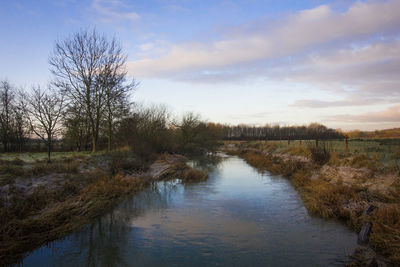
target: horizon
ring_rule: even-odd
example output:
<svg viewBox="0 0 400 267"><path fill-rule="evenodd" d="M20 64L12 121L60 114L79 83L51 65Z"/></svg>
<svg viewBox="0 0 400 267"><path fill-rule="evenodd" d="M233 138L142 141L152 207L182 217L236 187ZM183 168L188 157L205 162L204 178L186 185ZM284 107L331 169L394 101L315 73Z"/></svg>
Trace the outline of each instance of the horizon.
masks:
<svg viewBox="0 0 400 267"><path fill-rule="evenodd" d="M0 13L1 28L0 53L0 79L6 79L16 86L29 88L33 85L44 85L51 80L48 61L57 40L62 40L80 30L94 28L99 32L118 39L128 57L127 64L128 75L141 83L133 95L133 101L146 104L166 104L177 116L187 112L195 112L209 122L234 125L243 124L262 126L266 124L295 125L307 125L314 122L336 129L370 131L400 127L400 77L398 73L400 66L400 0L382 1L298 1L294 4L280 1L152 1L93 0L87 1L65 0L61 1L14 1L4 3Z"/></svg>

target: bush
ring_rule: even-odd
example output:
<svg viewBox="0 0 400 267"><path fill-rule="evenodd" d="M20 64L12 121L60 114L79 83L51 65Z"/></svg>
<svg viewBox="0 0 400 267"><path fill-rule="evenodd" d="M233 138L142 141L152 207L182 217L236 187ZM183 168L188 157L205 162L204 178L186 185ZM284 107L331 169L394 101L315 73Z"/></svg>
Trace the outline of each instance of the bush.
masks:
<svg viewBox="0 0 400 267"><path fill-rule="evenodd" d="M192 168L188 168L190 169L185 170L183 174L182 181L186 182L191 181L203 181L207 179L208 177L208 176L207 172L202 171Z"/></svg>
<svg viewBox="0 0 400 267"><path fill-rule="evenodd" d="M330 160L331 154L331 150L325 142L320 142L322 143L318 146L314 146L310 144L308 146L311 154L311 158L314 163L321 165L325 164Z"/></svg>
<svg viewBox="0 0 400 267"><path fill-rule="evenodd" d="M134 156L136 155L131 152L127 151L122 151L118 152L114 152L110 154L111 158L109 164L109 170L112 174L116 174L122 171L143 171L148 169L149 163L153 161L154 160L150 157Z"/></svg>

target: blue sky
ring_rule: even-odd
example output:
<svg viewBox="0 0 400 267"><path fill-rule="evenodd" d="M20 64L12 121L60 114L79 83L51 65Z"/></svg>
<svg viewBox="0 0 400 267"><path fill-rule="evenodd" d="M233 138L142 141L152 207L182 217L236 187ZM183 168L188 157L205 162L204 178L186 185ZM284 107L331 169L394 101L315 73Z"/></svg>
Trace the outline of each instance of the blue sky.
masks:
<svg viewBox="0 0 400 267"><path fill-rule="evenodd" d="M247 123L262 125L268 123L293 124L298 125L319 122L335 128L373 130L400 126L400 11L400 0L378 1L212 1L168 0L142 1L115 0L9 1L3 0L0 9L0 78L7 79L13 84L27 88L33 85L45 84L51 79L48 60L56 40L61 40L81 29L93 28L119 40L128 56L127 71L141 83L133 97L135 102L165 104L177 115L187 111L197 112L209 121L234 124Z"/></svg>

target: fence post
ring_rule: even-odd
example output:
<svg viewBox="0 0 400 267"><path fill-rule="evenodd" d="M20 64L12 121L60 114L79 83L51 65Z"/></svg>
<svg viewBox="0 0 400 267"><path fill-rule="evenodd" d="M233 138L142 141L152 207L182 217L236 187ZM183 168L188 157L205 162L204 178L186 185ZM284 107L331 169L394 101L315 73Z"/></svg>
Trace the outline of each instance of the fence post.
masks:
<svg viewBox="0 0 400 267"><path fill-rule="evenodd" d="M346 153L348 153L348 137L346 134L345 139L345 145Z"/></svg>

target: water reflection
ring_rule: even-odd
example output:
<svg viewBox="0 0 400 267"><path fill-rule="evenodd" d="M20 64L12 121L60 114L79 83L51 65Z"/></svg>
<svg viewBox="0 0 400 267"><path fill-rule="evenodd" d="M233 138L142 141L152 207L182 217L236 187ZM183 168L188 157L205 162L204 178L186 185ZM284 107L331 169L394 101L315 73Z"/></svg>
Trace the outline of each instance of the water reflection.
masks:
<svg viewBox="0 0 400 267"><path fill-rule="evenodd" d="M190 161L187 163L191 166L198 169L212 173L216 175L219 169L219 167L220 163L229 158L226 154L220 153L215 153L217 154L212 153L205 156L199 156L194 158Z"/></svg>
<svg viewBox="0 0 400 267"><path fill-rule="evenodd" d="M197 184L181 184L177 181L155 183L148 189L122 204L104 216L98 218L82 230L54 243L48 247L44 247L34 252L23 261L26 266L65 266L73 264L77 266L152 266L156 265L201 266L205 265L240 266L263 266L267 265L282 266L297 266L301 264L311 266L342 265L346 255L352 252L356 245L356 236L340 223L310 217L297 194L286 179L258 173L241 159L230 157L219 161L215 164L207 162L195 166L204 166L211 165L212 171L208 181Z"/></svg>

